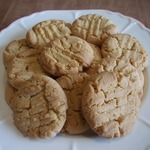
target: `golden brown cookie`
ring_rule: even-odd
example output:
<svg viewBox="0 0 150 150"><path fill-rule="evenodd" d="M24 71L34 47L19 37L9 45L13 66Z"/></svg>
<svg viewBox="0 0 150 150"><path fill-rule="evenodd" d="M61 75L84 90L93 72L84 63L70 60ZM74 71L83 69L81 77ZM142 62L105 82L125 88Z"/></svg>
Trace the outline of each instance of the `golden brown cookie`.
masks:
<svg viewBox="0 0 150 150"><path fill-rule="evenodd" d="M87 85L83 93L82 102L82 108L84 116L93 131L99 135L99 136L107 138L112 138L124 136L129 133L132 129L135 123L136 118L141 102L137 92L134 91L134 89L129 88L128 84L128 80L124 80L125 77L119 75L119 77L116 73L110 72L103 72L93 78Z"/></svg>
<svg viewBox="0 0 150 150"><path fill-rule="evenodd" d="M124 77L122 82L124 82L124 84L127 84L128 84L128 85L130 89L134 89L137 93L142 91L140 90L142 90L144 85L143 80L144 80L142 75L141 72L142 71L138 71L133 67L129 64L124 67L118 71L116 68L120 66L119 65L115 60L116 59L110 58L104 58L103 57L102 62L99 68L97 69L99 69L97 74L101 73L102 72L106 72L104 71L108 72L110 71L116 73L118 76L123 77ZM126 83L124 81L125 80L127 80Z"/></svg>
<svg viewBox="0 0 150 150"><path fill-rule="evenodd" d="M26 81L19 89L9 101L9 103L14 112L14 123L19 130L26 136L28 136L34 138L46 138L53 137L60 132L64 124L66 119L67 99L65 93L57 82L51 78L46 76L33 76L31 80Z"/></svg>
<svg viewBox="0 0 150 150"><path fill-rule="evenodd" d="M68 36L66 37L58 38L51 42L51 45L43 50L43 52L41 53L39 61L40 61L43 69L48 73L55 76L61 76L70 73L77 73L83 71L83 68L85 68L89 67L94 57L92 48L90 46L86 41L77 37L73 36Z"/></svg>
<svg viewBox="0 0 150 150"><path fill-rule="evenodd" d="M134 88L138 93L139 91L139 96L142 97L144 82L144 80L143 73L141 71L137 71L134 67L129 64L122 64L125 66L121 67L119 63L117 63L117 61L113 58L105 57L107 58L102 58L100 62L96 64L92 69L90 66L90 68L86 70L86 73L92 76L97 75L102 72L108 72L112 71L110 72L115 72L122 76L124 76L129 80L129 84L130 88ZM120 68L118 71L119 66Z"/></svg>
<svg viewBox="0 0 150 150"><path fill-rule="evenodd" d="M78 18L73 22L71 32L72 30L72 34L81 38L89 42L90 43L94 44L98 46L101 46L102 42L110 35L119 33L117 28L116 25L115 25L108 19L102 16L101 16L94 14L87 14L89 15L85 15Z"/></svg>
<svg viewBox="0 0 150 150"><path fill-rule="evenodd" d="M128 62L127 62L117 59L109 57L104 57L106 58L99 58L99 61L93 61L90 67L86 70L84 71L88 74L92 76L96 75L102 72L107 71L115 72L123 75L127 77L131 81L130 88L135 88L135 90L139 93L139 97L142 97L143 93L144 79L144 77L142 71L139 71L133 66ZM98 54L97 55L98 57Z"/></svg>
<svg viewBox="0 0 150 150"><path fill-rule="evenodd" d="M41 67L41 66L38 61L38 58L41 52L41 50L37 49L28 49L19 53L10 63L8 69L7 67L8 73L8 80L10 84L14 87L18 89L24 81L28 80L35 74L41 74L41 75L45 74L45 73Z"/></svg>
<svg viewBox="0 0 150 150"><path fill-rule="evenodd" d="M124 34L117 34L111 37L108 37L104 42L101 49L103 57L108 57L116 59L117 62L119 67L115 69L119 71L121 69L129 64L139 70L143 70L147 65L148 61L148 56L146 51L143 47L136 39L137 38L130 36L132 35Z"/></svg>
<svg viewBox="0 0 150 150"><path fill-rule="evenodd" d="M20 39L22 40L15 40L9 43L7 47L5 49L3 53L3 58L4 64L7 70L7 68L12 59L19 53L25 50L30 49L30 48L27 44L26 40L24 39Z"/></svg>
<svg viewBox="0 0 150 150"><path fill-rule="evenodd" d="M89 127L86 122L84 118L82 113L81 106L82 95L84 88L86 85L90 77L90 76L86 75L88 74L82 73L78 73L80 74L69 74L61 77L56 80L60 85L63 89L67 97L68 104L67 117L66 122L63 128L62 132L65 132L71 134L80 134L88 130L89 128Z"/></svg>
<svg viewBox="0 0 150 150"><path fill-rule="evenodd" d="M71 34L71 30L70 29L71 25L62 20L49 20L41 22L36 25L32 27L32 29L27 32L26 39L29 45L35 48L40 47L47 46L50 42L56 38L63 36L67 36Z"/></svg>

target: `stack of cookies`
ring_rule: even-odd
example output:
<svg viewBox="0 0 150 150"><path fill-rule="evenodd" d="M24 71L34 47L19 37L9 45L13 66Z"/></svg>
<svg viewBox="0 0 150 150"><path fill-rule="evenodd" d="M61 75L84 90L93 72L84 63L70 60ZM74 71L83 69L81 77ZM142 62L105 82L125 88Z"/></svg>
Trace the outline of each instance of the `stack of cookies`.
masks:
<svg viewBox="0 0 150 150"><path fill-rule="evenodd" d="M147 66L148 58L146 51L140 43L132 35L118 33L117 26L105 17L94 14L89 14L80 17L70 24L62 20L51 20L40 22L27 32L26 39L12 41L5 49L3 53L4 64L7 72L8 82L6 89L5 98L8 104L13 111L13 115L14 123L19 130L26 136L34 138L47 138L56 136L60 132L68 134L82 134L89 130L93 130L99 137L112 138L124 136L130 132L135 124L137 115L140 109L143 92L144 81L143 70Z"/></svg>

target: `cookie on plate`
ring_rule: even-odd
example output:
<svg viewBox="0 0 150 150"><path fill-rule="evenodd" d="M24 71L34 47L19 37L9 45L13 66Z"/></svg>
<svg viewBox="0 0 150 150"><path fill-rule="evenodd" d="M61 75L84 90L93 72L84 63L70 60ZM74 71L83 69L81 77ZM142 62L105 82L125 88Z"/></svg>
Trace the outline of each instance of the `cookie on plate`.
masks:
<svg viewBox="0 0 150 150"><path fill-rule="evenodd" d="M22 40L15 40L9 43L7 47L5 49L3 53L3 58L4 64L7 70L7 68L12 59L19 53L25 50L30 49L30 48L27 44L26 40L24 39L20 39Z"/></svg>
<svg viewBox="0 0 150 150"><path fill-rule="evenodd" d="M62 132L65 132L71 134L80 134L88 130L89 128L89 127L84 118L82 112L81 105L82 95L84 88L86 85L90 77L90 76L85 73L79 73L77 74L68 74L59 78L56 80L60 85L63 89L67 97L68 104L67 117L65 124L63 128Z"/></svg>
<svg viewBox="0 0 150 150"><path fill-rule="evenodd" d="M97 66L97 72L94 74L96 75L102 72L113 72L117 74L118 76L123 77L124 80L129 80L125 83L128 84L129 88L133 89L138 92L142 92L141 91L143 88L144 84L144 80L142 71L139 71L134 68L130 63L124 64L123 65L123 66L118 63L117 62L114 58L112 58L106 57L108 58L103 58L99 66ZM119 67L119 71L118 69Z"/></svg>
<svg viewBox="0 0 150 150"><path fill-rule="evenodd" d="M71 29L70 31L71 24L64 22L66 21L60 20L46 20L48 21L44 21L39 23L32 27L32 29L27 32L26 39L29 45L35 48L40 47L47 46L50 42L56 38L63 36L66 36L71 35Z"/></svg>
<svg viewBox="0 0 150 150"><path fill-rule="evenodd" d="M19 130L26 136L28 136L34 138L46 138L53 137L60 132L64 124L66 119L67 101L66 95L60 86L56 81L49 77L45 76L40 76L36 75L38 76L33 76L31 80L26 81L19 89L9 101L12 109L13 109L14 113L14 123Z"/></svg>
<svg viewBox="0 0 150 150"><path fill-rule="evenodd" d="M117 34L110 37L109 37L103 42L101 50L103 57L108 57L116 59L117 62L119 67L116 68L116 70L120 71L120 68L126 67L128 63L129 64L137 69L141 71L142 70L147 66L148 60L148 56L146 51L140 43L135 39L137 38L130 36L132 35L124 34Z"/></svg>
<svg viewBox="0 0 150 150"><path fill-rule="evenodd" d="M139 110L141 103L140 99L137 92L132 89L128 87L128 80L122 80L116 73L110 72L103 72L93 78L87 85L83 93L82 102L82 108L84 116L93 131L98 135L102 137L108 138L112 138L124 136L130 132L134 126L136 119L137 114Z"/></svg>
<svg viewBox="0 0 150 150"><path fill-rule="evenodd" d="M8 69L7 67L8 73L7 71L8 80L11 85L17 89L19 88L24 81L28 80L35 74L41 74L41 75L45 74L45 73L42 68L39 62L38 63L38 58L41 52L41 50L37 49L28 49L19 53L10 63Z"/></svg>
<svg viewBox="0 0 150 150"><path fill-rule="evenodd" d="M121 76L122 76L126 77L123 79L127 80L126 79L128 80L128 85L130 88L134 88L137 92L138 93L139 93L140 98L141 98L143 94L144 78L142 71L137 71L134 67L127 63L128 64L122 64L125 66L122 66L118 63L117 63L116 59L107 57L106 58L102 58L99 63L97 63L93 66L92 66L88 69L85 71L88 75L93 76L97 75L103 72L114 72ZM118 71L119 66L120 68Z"/></svg>
<svg viewBox="0 0 150 150"><path fill-rule="evenodd" d="M92 62L93 58L94 58L93 51L89 44L84 40L80 38L73 36L68 36L66 37L58 38L51 42L51 45L43 50L40 56L39 60L41 63L43 69L48 73L55 76L61 76L70 73L77 73L83 71L83 69L89 67Z"/></svg>
<svg viewBox="0 0 150 150"><path fill-rule="evenodd" d="M98 46L101 46L102 42L110 35L119 33L117 28L116 25L115 25L108 19L102 16L101 16L94 14L87 14L89 15L84 15L78 18L73 22L72 27L72 34L81 38L89 42L90 43L94 44Z"/></svg>

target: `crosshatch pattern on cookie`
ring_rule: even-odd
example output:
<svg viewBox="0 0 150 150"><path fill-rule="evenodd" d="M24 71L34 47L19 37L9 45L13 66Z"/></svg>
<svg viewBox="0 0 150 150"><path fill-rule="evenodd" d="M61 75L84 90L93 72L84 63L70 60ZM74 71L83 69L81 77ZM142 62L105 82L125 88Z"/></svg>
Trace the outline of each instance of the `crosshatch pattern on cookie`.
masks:
<svg viewBox="0 0 150 150"><path fill-rule="evenodd" d="M68 73L75 73L82 72L84 68L85 68L89 67L92 62L93 58L94 58L93 51L89 44L84 40L80 38L73 36L69 36L60 38L54 40L49 47L45 48L41 54L40 57L39 61L40 61L43 68L46 72L55 76L59 76L64 75Z"/></svg>
<svg viewBox="0 0 150 150"><path fill-rule="evenodd" d="M56 38L63 36L66 36L71 35L71 29L70 31L71 24L64 22L66 21L60 20L48 20L37 24L38 25L33 26L32 29L27 32L26 39L29 45L33 47L40 47L47 46L50 42Z"/></svg>
<svg viewBox="0 0 150 150"><path fill-rule="evenodd" d="M13 111L14 123L21 132L26 136L34 138L44 138L53 137L60 132L72 134L82 134L90 128L99 136L107 138L111 138L124 136L129 133L133 129L139 109L141 105L141 98L143 94L144 78L142 71L147 67L148 60L148 56L145 49L135 38L130 35L118 33L117 26L105 17L94 14L89 14L80 17L74 21L72 25L62 20L49 20L41 22L34 26L26 33L26 39L11 41L3 52L3 58L8 77L8 82L5 92L5 100ZM57 80L50 79L50 76ZM61 84L59 86L56 81ZM69 107L67 111L67 103Z"/></svg>
<svg viewBox="0 0 150 150"><path fill-rule="evenodd" d="M72 34L81 38L82 38L87 41L98 46L102 46L101 45L105 38L106 38L110 35L118 33L118 31L117 26L113 24L110 20L102 16L101 16L94 14L89 14L80 17L73 22L72 27Z"/></svg>

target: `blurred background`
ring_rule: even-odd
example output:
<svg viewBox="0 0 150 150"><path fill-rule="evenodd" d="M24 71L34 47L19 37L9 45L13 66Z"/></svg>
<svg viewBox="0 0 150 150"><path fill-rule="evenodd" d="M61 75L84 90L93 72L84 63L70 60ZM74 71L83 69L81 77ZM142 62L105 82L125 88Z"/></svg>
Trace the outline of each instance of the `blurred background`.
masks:
<svg viewBox="0 0 150 150"><path fill-rule="evenodd" d="M5 28L11 23L17 19L21 17L29 15L35 12L46 10L72 10L91 9L104 9L116 12L119 12L123 14L134 18L138 20L143 23L146 27L150 28L150 0L42 0L0 0L0 30L1 30Z"/></svg>

